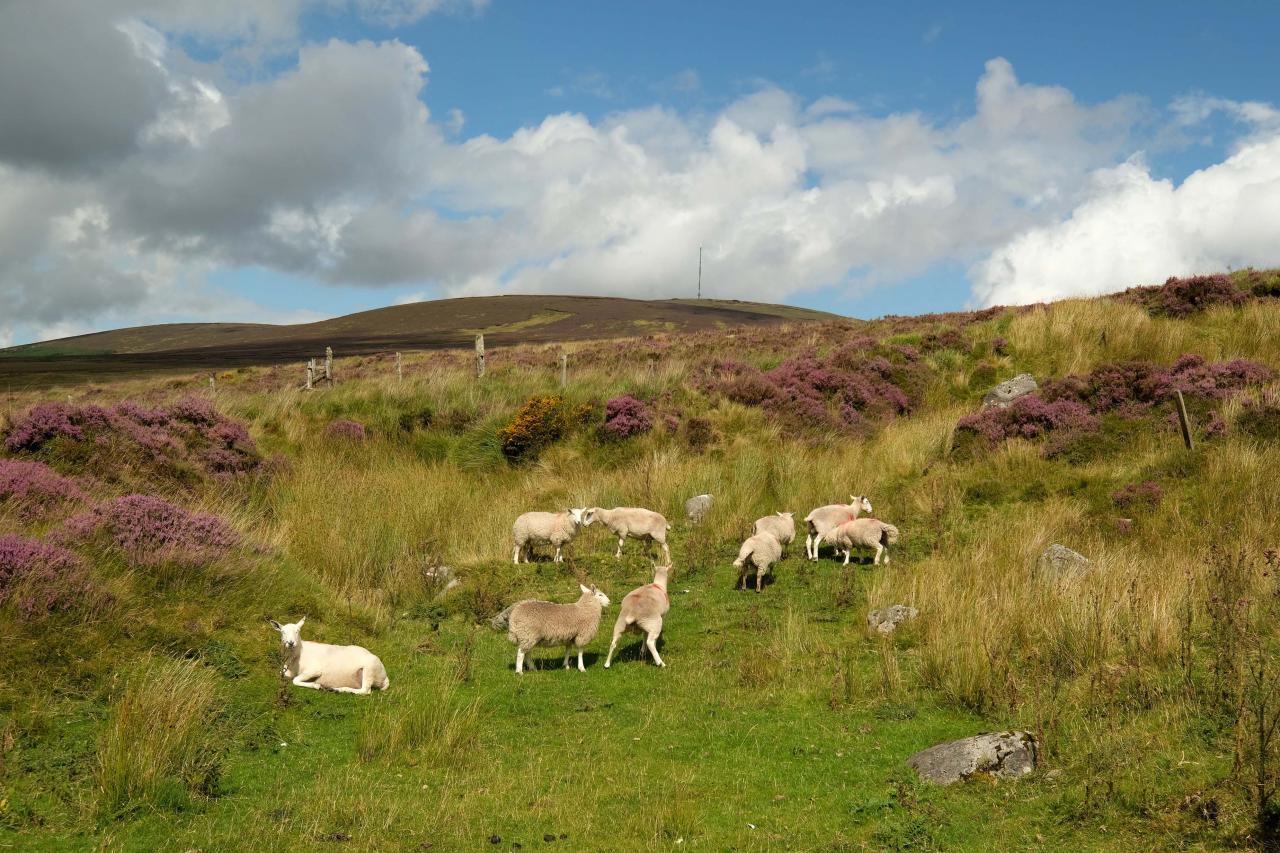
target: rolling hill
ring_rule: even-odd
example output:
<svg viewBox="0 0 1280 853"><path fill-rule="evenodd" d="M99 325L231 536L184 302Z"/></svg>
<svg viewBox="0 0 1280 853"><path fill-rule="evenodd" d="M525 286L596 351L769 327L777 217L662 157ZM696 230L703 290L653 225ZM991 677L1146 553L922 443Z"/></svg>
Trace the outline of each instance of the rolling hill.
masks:
<svg viewBox="0 0 1280 853"><path fill-rule="evenodd" d="M435 349L470 346L475 334L484 333L489 346L625 337L662 332L677 332L790 322L833 320L837 315L796 307L725 300L636 300L609 297L516 295L438 300L375 309L312 323L292 325L241 323L189 323L142 326L76 336L0 350L0 381L37 386L72 380L87 374L120 374L278 363L319 355L327 345L346 356L398 350Z"/></svg>

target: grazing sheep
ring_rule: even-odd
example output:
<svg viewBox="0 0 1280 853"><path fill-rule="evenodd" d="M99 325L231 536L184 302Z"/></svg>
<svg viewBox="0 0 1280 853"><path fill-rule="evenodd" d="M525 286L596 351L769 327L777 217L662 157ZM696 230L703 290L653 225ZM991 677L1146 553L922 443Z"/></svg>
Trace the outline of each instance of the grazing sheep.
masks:
<svg viewBox="0 0 1280 853"><path fill-rule="evenodd" d="M691 520L696 523L701 521L711 509L713 502L713 497L709 494L702 494L691 498L685 502L685 506L687 517Z"/></svg>
<svg viewBox="0 0 1280 853"><path fill-rule="evenodd" d="M641 659L647 647L657 667L665 667L656 647L656 642L661 634L664 614L669 610L667 583L670 566L655 566L654 582L638 588L627 594L621 601L619 616L615 624L609 650L604 667L610 668L612 655L621 635L630 628L646 633L646 640L641 646Z"/></svg>
<svg viewBox="0 0 1280 853"><path fill-rule="evenodd" d="M738 570L738 582L736 586L745 590L749 563L756 568L756 591L761 592L762 578L782 556L782 546L771 533L758 533L747 539L740 548L738 557L733 564Z"/></svg>
<svg viewBox="0 0 1280 853"><path fill-rule="evenodd" d="M523 673L525 656L536 646L565 646L564 668L570 668L571 649L577 648L577 669L585 672L582 650L595 636L598 630L603 608L610 603L609 598L595 586L588 587L580 585L581 597L570 605L537 600L524 600L513 605L494 618L491 623L496 627L507 627L509 640L517 645L516 672Z"/></svg>
<svg viewBox="0 0 1280 853"><path fill-rule="evenodd" d="M665 539L670 525L661 514L647 509L630 507L620 507L609 509L594 507L587 510L584 519L584 526L599 520L618 537L618 546L614 558L621 558L622 548L626 538L633 538L661 544L666 564L671 564L670 552Z"/></svg>
<svg viewBox="0 0 1280 853"><path fill-rule="evenodd" d="M811 560L817 561L820 544L824 538L829 538L831 532L842 523L858 518L864 512L869 514L873 511L869 499L864 496L851 495L851 504L833 504L814 509L804 520L807 526L808 534L806 540L806 556Z"/></svg>
<svg viewBox="0 0 1280 853"><path fill-rule="evenodd" d="M796 533L793 512L776 512L775 514L757 519L753 526L753 534L768 533L774 536L782 547L784 553L788 545L794 540Z"/></svg>
<svg viewBox="0 0 1280 853"><path fill-rule="evenodd" d="M513 525L513 562L519 563L522 554L528 564L533 543L547 543L555 546L554 562L562 562L561 550L563 546L571 542L582 525L585 509L575 508L560 512L527 512L517 517Z"/></svg>
<svg viewBox="0 0 1280 853"><path fill-rule="evenodd" d="M283 625L272 619L268 619L269 624L280 633L285 656L282 676L292 679L293 685L314 689L325 689L346 693L369 694L373 688L388 690L389 682L385 668L379 658L361 646L351 645L342 646L302 640L299 632L305 621L305 616L296 623Z"/></svg>
<svg viewBox="0 0 1280 853"><path fill-rule="evenodd" d="M872 564L879 564L883 553L885 563L889 563L888 546L898 542L899 531L895 526L872 518L860 518L843 523L831 533L830 540L838 551L843 550L845 554L844 564L848 565L852 548L862 548L873 549L876 553Z"/></svg>

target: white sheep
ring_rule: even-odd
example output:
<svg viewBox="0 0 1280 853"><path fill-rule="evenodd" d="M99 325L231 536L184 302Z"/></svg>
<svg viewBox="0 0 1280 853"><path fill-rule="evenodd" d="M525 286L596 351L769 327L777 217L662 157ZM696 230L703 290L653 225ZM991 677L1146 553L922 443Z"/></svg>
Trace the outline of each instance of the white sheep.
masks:
<svg viewBox="0 0 1280 853"><path fill-rule="evenodd" d="M773 535L778 541L785 553L786 547L794 540L796 532L793 512L777 512L774 514L760 518L755 521L753 527L753 534L767 533Z"/></svg>
<svg viewBox="0 0 1280 853"><path fill-rule="evenodd" d="M654 582L638 588L627 594L621 601L619 616L615 624L609 650L603 667L610 668L612 655L621 635L630 628L646 633L645 641L641 646L641 659L647 647L657 667L665 667L656 647L656 642L662 632L663 617L669 609L667 585L670 566L655 566Z"/></svg>
<svg viewBox="0 0 1280 853"><path fill-rule="evenodd" d="M647 509L631 507L618 507L611 509L594 507L587 510L584 519L584 525L589 525L598 519L619 538L615 558L621 558L623 544L627 538L634 538L649 542L657 542L662 546L665 564L671 564L670 553L666 540L670 525L662 514Z"/></svg>
<svg viewBox="0 0 1280 853"><path fill-rule="evenodd" d="M899 531L895 526L872 518L859 518L841 524L830 534L830 540L838 551L843 550L845 554L844 565L849 563L851 552L854 548L874 549L875 553L873 564L879 564L883 553L885 563L889 563L888 546L898 543Z"/></svg>
<svg viewBox="0 0 1280 853"><path fill-rule="evenodd" d="M690 520L696 523L701 521L711 509L713 502L713 497L709 494L702 494L689 498L685 503L685 508L687 516Z"/></svg>
<svg viewBox="0 0 1280 853"><path fill-rule="evenodd" d="M782 546L771 533L758 533L747 539L740 548L738 556L733 564L738 570L738 586L745 590L747 577L749 573L748 563L756 569L756 591L761 592L762 578L782 556Z"/></svg>
<svg viewBox="0 0 1280 853"><path fill-rule="evenodd" d="M513 525L513 562L519 563L522 553L527 564L534 544L550 544L555 546L554 562L562 562L562 547L572 541L582 524L585 509L574 508L560 512L526 512L517 517Z"/></svg>
<svg viewBox="0 0 1280 853"><path fill-rule="evenodd" d="M610 603L609 598L595 586L588 587L580 585L581 597L573 604L562 604L538 600L523 600L509 607L490 621L497 628L507 627L508 639L517 646L516 673L523 673L525 656L536 646L565 646L564 668L570 668L571 649L577 648L577 670L585 671L582 650L595 636L598 630L603 608Z"/></svg>
<svg viewBox="0 0 1280 853"><path fill-rule="evenodd" d="M354 645L342 646L302 640L299 632L305 622L305 616L296 623L283 625L270 618L268 623L280 633L285 656L282 676L292 679L293 685L314 689L327 689L343 693L369 694L373 688L388 690L389 682L385 668L379 658L363 647Z"/></svg>
<svg viewBox="0 0 1280 853"><path fill-rule="evenodd" d="M847 504L831 504L814 509L804 520L807 524L806 556L811 560L817 561L820 544L824 538L829 538L830 533L841 524L857 518L864 512L869 514L873 511L869 499L864 496L851 495L851 502Z"/></svg>

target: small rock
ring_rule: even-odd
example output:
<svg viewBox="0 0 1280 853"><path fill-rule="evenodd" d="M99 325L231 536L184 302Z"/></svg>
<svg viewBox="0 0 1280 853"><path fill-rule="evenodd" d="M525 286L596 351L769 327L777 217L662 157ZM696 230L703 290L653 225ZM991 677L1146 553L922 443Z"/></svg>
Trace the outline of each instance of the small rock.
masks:
<svg viewBox="0 0 1280 853"><path fill-rule="evenodd" d="M688 499L685 504L686 513L689 519L695 522L699 522L710 510L714 501L710 494L703 494Z"/></svg>
<svg viewBox="0 0 1280 853"><path fill-rule="evenodd" d="M543 837L544 842L548 843L552 843L556 840L556 836L550 833L546 833Z"/></svg>
<svg viewBox="0 0 1280 853"><path fill-rule="evenodd" d="M916 770L924 781L946 785L967 779L978 773L988 773L1000 778L1017 778L1033 771L1037 763L1038 743L1031 733L1022 730L980 734L972 737L941 744L919 752L908 759L907 764Z"/></svg>
<svg viewBox="0 0 1280 853"><path fill-rule="evenodd" d="M983 402L983 408L1005 408L1015 400L1037 390L1038 386L1032 374L1023 373L997 385L984 395Z"/></svg>
<svg viewBox="0 0 1280 853"><path fill-rule="evenodd" d="M1054 543L1047 548L1037 560L1037 568L1040 575L1048 580L1069 579L1081 576L1090 570L1092 563L1087 557L1060 544Z"/></svg>
<svg viewBox="0 0 1280 853"><path fill-rule="evenodd" d="M500 836L496 834L494 834L489 837L489 843L495 845L500 844L502 840Z"/></svg>
<svg viewBox="0 0 1280 853"><path fill-rule="evenodd" d="M918 615L918 608L896 604L887 608L872 610L867 617L868 628L874 630L883 635L889 635L903 622L915 619Z"/></svg>

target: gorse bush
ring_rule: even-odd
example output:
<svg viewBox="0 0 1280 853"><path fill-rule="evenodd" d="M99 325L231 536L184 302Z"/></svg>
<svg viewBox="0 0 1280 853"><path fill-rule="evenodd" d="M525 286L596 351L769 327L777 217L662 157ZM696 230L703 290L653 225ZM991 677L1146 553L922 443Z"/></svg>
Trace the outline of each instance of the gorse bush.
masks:
<svg viewBox="0 0 1280 853"><path fill-rule="evenodd" d="M184 808L192 797L209 797L218 795L226 738L220 719L225 703L216 673L192 661L150 660L126 678L124 689L111 705L109 720L98 742L96 775L98 814L109 818L143 805L174 809Z"/></svg>
<svg viewBox="0 0 1280 853"><path fill-rule="evenodd" d="M67 521L60 534L65 540L72 541L89 537L101 532L135 564L148 565L169 562L202 565L212 561L240 543L240 536L219 516L203 513L192 513L161 498L143 494L132 494L109 501Z"/></svg>
<svg viewBox="0 0 1280 853"><path fill-rule="evenodd" d="M649 432L653 425L653 417L648 405L628 394L608 401L605 407L605 418L602 430L606 436L613 439L624 439Z"/></svg>
<svg viewBox="0 0 1280 853"><path fill-rule="evenodd" d="M30 519L48 513L60 504L84 499L84 494L74 481L59 474L42 463L7 459L0 459L0 507L13 508L19 517Z"/></svg>
<svg viewBox="0 0 1280 853"><path fill-rule="evenodd" d="M573 406L562 396L548 395L529 398L517 411L511 421L499 429L498 436L503 455L511 462L516 463L534 460L548 447L588 421L591 415L590 405Z"/></svg>
<svg viewBox="0 0 1280 853"><path fill-rule="evenodd" d="M195 397L187 397L165 407L149 409L127 401L110 408L95 405L77 406L60 403L39 403L13 424L5 436L5 448L11 453L37 456L57 467L75 467L113 481L131 466L181 481L207 476L241 474L258 468L262 458L244 425L218 413L209 401Z"/></svg>
<svg viewBox="0 0 1280 853"><path fill-rule="evenodd" d="M2 535L0 539L0 605L13 604L22 618L29 620L54 612L92 605L105 598L95 590L83 561L78 555L64 548L16 535Z"/></svg>

